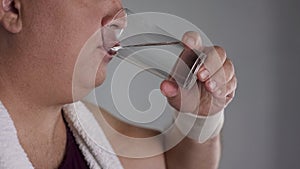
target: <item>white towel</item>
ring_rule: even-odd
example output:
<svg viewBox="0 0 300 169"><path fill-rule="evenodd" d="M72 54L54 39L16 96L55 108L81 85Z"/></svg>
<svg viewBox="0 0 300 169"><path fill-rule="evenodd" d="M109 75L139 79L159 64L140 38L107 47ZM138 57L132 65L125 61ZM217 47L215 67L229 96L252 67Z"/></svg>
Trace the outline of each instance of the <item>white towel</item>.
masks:
<svg viewBox="0 0 300 169"><path fill-rule="evenodd" d="M93 115L85 106L82 102L78 102L64 106L65 117L78 145L91 169L123 169L123 168L117 156L113 152L113 150L101 128L100 128ZM16 129L10 116L6 109L0 101L0 169L32 169L34 168L28 158L18 139ZM101 139L101 143L96 144L91 138L95 138L96 137ZM81 124L89 122L88 128L83 128ZM87 133L96 135L91 137ZM77 119L80 115L80 121Z"/></svg>
<svg viewBox="0 0 300 169"><path fill-rule="evenodd" d="M6 109L0 101L0 169L33 169L33 167L28 158L24 150L21 146L18 139L17 134L17 132L12 120L9 115Z"/></svg>

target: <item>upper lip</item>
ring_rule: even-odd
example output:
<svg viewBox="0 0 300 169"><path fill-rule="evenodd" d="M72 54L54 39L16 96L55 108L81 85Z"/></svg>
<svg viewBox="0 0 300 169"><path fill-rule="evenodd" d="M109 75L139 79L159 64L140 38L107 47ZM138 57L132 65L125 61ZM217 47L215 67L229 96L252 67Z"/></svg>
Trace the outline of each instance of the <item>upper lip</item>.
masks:
<svg viewBox="0 0 300 169"><path fill-rule="evenodd" d="M107 52L111 51L111 48L118 46L120 46L120 43L118 42L111 42L109 43L104 43L103 45L99 45L100 48L104 48Z"/></svg>
<svg viewBox="0 0 300 169"><path fill-rule="evenodd" d="M103 45L103 47L107 52L109 55L114 55L118 52L116 51L111 49L114 47L120 46L120 43L118 42L113 42L115 43L110 43L110 45Z"/></svg>

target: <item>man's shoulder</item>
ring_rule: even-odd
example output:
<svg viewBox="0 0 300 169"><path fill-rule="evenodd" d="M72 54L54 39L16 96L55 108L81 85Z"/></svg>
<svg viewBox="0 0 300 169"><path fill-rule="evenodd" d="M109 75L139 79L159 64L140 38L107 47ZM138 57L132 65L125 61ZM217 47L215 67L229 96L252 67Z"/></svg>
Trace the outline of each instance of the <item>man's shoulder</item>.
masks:
<svg viewBox="0 0 300 169"><path fill-rule="evenodd" d="M111 127L120 133L130 137L141 138L153 137L154 136L159 134L159 132L157 131L146 128L144 128L130 124L116 117L111 113L103 108L89 102L83 101L83 103L93 114L97 121L107 135L109 133L107 133Z"/></svg>

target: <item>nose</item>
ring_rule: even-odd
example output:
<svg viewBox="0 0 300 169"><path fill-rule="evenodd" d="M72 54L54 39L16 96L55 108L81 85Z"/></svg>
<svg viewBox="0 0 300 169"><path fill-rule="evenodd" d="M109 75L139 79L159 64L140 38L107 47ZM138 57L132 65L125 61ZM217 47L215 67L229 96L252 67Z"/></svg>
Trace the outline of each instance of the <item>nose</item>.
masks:
<svg viewBox="0 0 300 169"><path fill-rule="evenodd" d="M111 28L112 29L121 29L125 27L126 27L127 19L127 9L123 8L120 9L116 12L115 12L113 16L107 16L103 19L101 24L103 25L101 26L107 26Z"/></svg>
<svg viewBox="0 0 300 169"><path fill-rule="evenodd" d="M106 5L105 9L106 9L105 15L102 19L101 24L103 26L107 25L115 16L119 11L123 9L123 6L120 0L108 0L110 3Z"/></svg>
<svg viewBox="0 0 300 169"><path fill-rule="evenodd" d="M113 17L109 17L112 18L107 22L105 24L102 28L102 32L103 44L104 48L108 51L113 47L119 44L119 37L120 37L122 33L124 28L126 27L127 19L127 9L121 8L123 9L118 10Z"/></svg>

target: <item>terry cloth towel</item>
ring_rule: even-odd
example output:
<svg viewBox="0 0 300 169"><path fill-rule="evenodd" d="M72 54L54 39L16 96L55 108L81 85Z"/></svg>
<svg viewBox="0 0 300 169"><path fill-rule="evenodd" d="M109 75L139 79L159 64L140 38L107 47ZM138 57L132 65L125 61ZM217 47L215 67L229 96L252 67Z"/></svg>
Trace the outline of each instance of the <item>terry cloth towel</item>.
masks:
<svg viewBox="0 0 300 169"><path fill-rule="evenodd" d="M63 109L65 114L64 115L73 134L88 164L91 169L123 169L123 168L117 156L113 152L113 150L110 144L101 128L100 128L93 115L86 107L82 102L76 102L71 104L65 105ZM32 169L34 168L27 156L18 139L17 135L17 131L11 118L9 114L4 106L0 100L0 169ZM95 143L91 138L96 138L101 140L101 145ZM82 124L89 123L88 127L83 128L82 126L87 126ZM91 134L95 134L92 137Z"/></svg>

